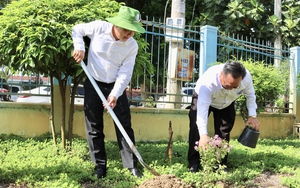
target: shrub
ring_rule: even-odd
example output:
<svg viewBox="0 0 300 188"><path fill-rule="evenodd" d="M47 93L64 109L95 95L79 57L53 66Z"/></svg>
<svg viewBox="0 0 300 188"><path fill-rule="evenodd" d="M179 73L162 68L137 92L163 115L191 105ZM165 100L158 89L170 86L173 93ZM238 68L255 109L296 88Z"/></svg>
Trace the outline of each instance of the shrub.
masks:
<svg viewBox="0 0 300 188"><path fill-rule="evenodd" d="M256 95L257 111L261 112L265 111L265 106L270 102L275 103L285 92L285 87L286 81L285 74L282 73L282 69L278 69L271 65L268 65L263 62L259 62L250 60L246 61L241 61L242 64L248 69L252 76L254 86ZM238 98L235 105L237 110L245 121L248 117L248 112L246 104L246 100L245 96L240 96L242 97Z"/></svg>

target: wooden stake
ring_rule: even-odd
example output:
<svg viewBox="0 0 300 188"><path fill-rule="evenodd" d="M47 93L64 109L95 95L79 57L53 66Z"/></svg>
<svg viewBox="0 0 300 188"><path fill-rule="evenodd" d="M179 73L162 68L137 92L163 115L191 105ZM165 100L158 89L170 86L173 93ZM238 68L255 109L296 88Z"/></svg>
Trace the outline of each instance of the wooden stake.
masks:
<svg viewBox="0 0 300 188"><path fill-rule="evenodd" d="M172 158L173 154L172 149L172 137L173 133L172 129L171 120L169 123L169 140L165 155L164 161L164 163L167 157L168 154L169 156L169 162L172 163Z"/></svg>

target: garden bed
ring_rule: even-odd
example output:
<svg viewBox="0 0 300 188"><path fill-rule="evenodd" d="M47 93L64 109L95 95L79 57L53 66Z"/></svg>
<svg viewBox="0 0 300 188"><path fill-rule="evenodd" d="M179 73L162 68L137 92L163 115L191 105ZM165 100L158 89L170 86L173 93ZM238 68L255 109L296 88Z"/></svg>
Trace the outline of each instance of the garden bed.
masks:
<svg viewBox="0 0 300 188"><path fill-rule="evenodd" d="M139 170L143 173L143 178L132 177L128 170L123 169L120 156L116 142L106 142L107 153L108 157L108 172L106 177L102 179L98 179L93 175L93 165L90 161L86 140L79 138L75 138L73 142L73 147L71 151L66 151L60 148L60 144L55 148L50 134L42 137L26 139L14 136L9 137L1 135L0 140L0 188L52 187L69 188L73 187L90 188L94 187L101 188L126 187L139 188L166 188L170 187L174 188L179 187L185 188L210 187L218 186L224 187L297 187L300 183L300 155L299 150L300 144L300 140L296 138L276 139L260 139L255 149L244 147L236 139L232 139L230 143L233 147L229 154L228 165L229 172L206 174L202 172L196 173L190 173L187 168L187 151L188 143L185 141L179 141L173 142L173 148L172 163L167 156L165 161L167 141L155 142L138 142L136 146L143 159L149 166L157 171L161 176L155 176L141 165L138 165Z"/></svg>

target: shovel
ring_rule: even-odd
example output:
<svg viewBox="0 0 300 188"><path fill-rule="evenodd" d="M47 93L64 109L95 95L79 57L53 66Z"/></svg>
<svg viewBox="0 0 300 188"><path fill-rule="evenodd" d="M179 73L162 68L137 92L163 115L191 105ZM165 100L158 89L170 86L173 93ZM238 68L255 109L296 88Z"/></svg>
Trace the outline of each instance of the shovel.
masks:
<svg viewBox="0 0 300 188"><path fill-rule="evenodd" d="M112 109L108 104L105 97L99 88L97 84L94 79L89 73L86 66L83 61L81 61L81 65L85 73L92 84L94 88L98 94L108 111L111 116L116 124L121 133L124 137L127 143L130 147L133 152L136 156L141 165L150 171L156 176L160 176L160 174L146 164L143 160L141 156L137 150L135 146L129 137L121 124L119 120Z"/></svg>

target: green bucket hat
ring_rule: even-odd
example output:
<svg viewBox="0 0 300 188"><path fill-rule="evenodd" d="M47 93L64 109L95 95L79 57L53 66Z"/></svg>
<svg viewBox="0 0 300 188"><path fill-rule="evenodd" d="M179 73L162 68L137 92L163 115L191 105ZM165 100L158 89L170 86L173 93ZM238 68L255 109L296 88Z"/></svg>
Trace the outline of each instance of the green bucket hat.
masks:
<svg viewBox="0 0 300 188"><path fill-rule="evenodd" d="M140 12L137 10L126 6L122 6L119 11L118 15L114 17L110 18L106 18L107 21L119 27L132 31L140 33L145 33L145 29L142 26L140 22Z"/></svg>

